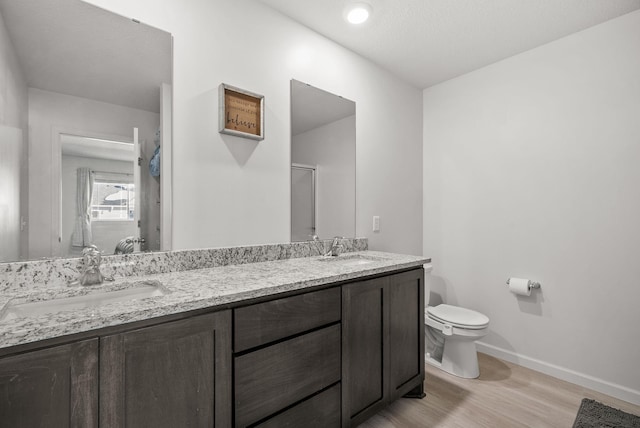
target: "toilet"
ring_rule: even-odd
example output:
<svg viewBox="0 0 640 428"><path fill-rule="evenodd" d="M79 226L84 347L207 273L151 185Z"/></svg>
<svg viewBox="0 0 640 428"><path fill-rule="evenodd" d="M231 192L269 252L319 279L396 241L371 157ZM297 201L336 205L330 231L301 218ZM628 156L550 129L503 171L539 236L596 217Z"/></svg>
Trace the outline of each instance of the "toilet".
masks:
<svg viewBox="0 0 640 428"><path fill-rule="evenodd" d="M479 371L475 341L485 336L488 331L489 318L479 312L455 306L443 304L432 307L428 306L425 311L425 332L426 362L454 375L464 378L475 378L479 377Z"/></svg>
<svg viewBox="0 0 640 428"><path fill-rule="evenodd" d="M488 332L489 318L483 314L469 309L446 304L441 304L429 307L431 275L427 275L432 271L432 264L425 264L425 319L425 358L426 362L451 374L464 378L477 378L479 374L478 362L475 341L485 336Z"/></svg>

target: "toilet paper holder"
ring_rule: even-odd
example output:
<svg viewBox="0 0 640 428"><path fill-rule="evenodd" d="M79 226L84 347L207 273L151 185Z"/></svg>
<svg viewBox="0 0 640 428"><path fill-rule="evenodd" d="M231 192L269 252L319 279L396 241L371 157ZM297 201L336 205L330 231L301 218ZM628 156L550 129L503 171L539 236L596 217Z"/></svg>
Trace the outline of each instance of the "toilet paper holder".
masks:
<svg viewBox="0 0 640 428"><path fill-rule="evenodd" d="M540 289L541 287L540 283L538 282L533 281L529 280L528 283L528 288L531 289ZM508 278L506 282L507 285L510 285L510 279L512 278Z"/></svg>

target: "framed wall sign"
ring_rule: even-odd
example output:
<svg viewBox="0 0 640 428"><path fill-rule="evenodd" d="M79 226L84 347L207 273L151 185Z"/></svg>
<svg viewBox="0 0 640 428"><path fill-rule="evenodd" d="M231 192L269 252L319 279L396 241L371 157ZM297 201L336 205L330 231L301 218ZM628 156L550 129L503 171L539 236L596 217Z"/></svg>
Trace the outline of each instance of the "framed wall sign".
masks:
<svg viewBox="0 0 640 428"><path fill-rule="evenodd" d="M219 87L219 132L236 136L258 140L264 140L264 96L222 83Z"/></svg>

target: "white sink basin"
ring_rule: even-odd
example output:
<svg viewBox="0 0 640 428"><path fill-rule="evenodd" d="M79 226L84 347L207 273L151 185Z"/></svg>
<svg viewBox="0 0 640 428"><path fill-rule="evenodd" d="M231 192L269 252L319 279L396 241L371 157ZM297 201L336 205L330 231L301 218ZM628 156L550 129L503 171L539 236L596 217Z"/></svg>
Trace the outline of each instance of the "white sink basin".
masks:
<svg viewBox="0 0 640 428"><path fill-rule="evenodd" d="M369 256L357 254L344 254L339 256L331 257L329 256L319 259L320 261L328 263L337 264L344 266L356 266L365 265L377 262L384 261L384 259L376 257Z"/></svg>
<svg viewBox="0 0 640 428"><path fill-rule="evenodd" d="M54 299L23 302L19 299L15 299L7 303L0 312L0 322L18 318L29 318L66 311L83 309L90 307L97 307L106 304L166 295L169 291L158 281L139 281L126 288L114 290L104 290L91 292L87 294Z"/></svg>

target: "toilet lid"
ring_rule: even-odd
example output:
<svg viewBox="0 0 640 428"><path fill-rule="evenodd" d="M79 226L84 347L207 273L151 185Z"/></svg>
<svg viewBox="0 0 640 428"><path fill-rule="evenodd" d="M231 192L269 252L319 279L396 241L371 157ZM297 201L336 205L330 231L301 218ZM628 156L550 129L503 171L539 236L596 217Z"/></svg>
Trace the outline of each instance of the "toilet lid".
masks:
<svg viewBox="0 0 640 428"><path fill-rule="evenodd" d="M476 329L480 329L486 327L489 323L489 318L481 313L471 310L455 306L445 304L441 304L434 307L428 307L427 312L429 316L439 321L463 328Z"/></svg>

